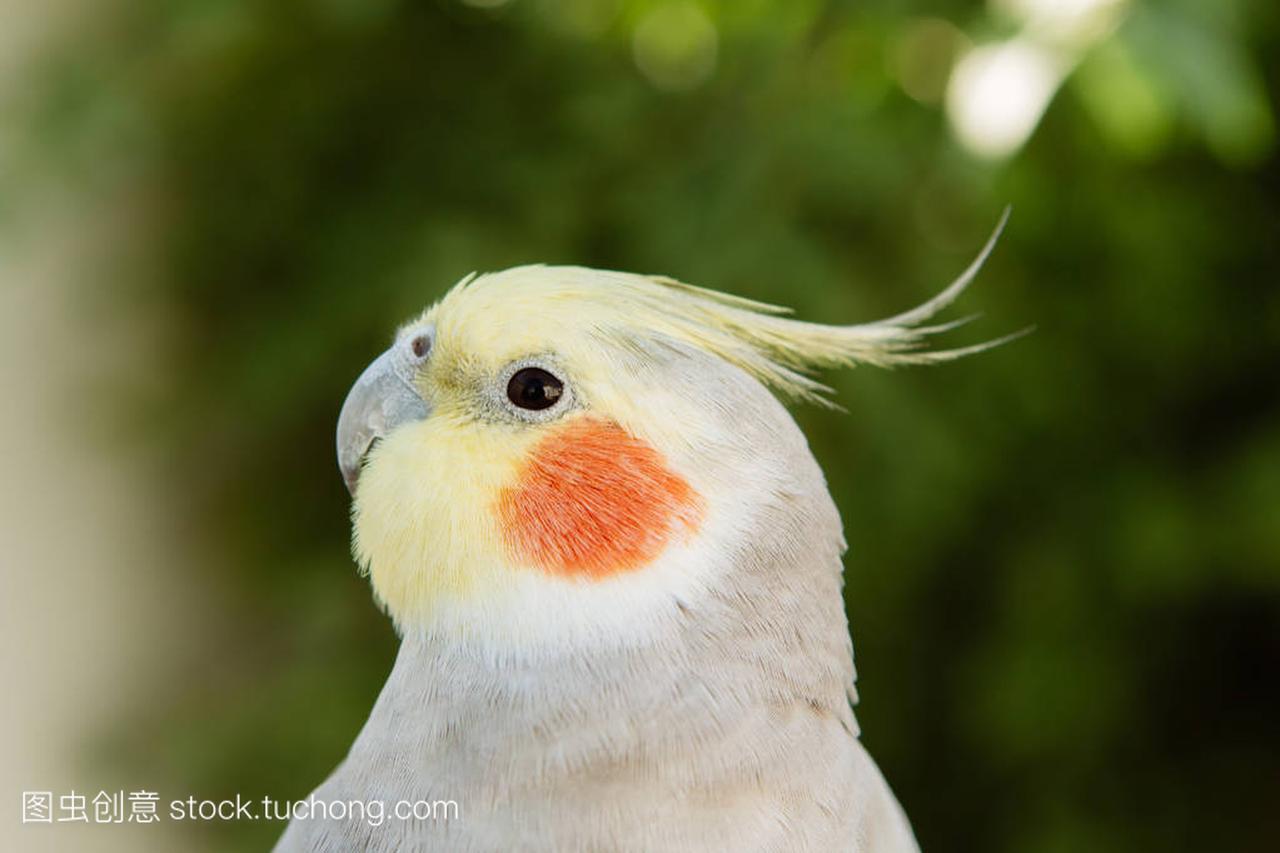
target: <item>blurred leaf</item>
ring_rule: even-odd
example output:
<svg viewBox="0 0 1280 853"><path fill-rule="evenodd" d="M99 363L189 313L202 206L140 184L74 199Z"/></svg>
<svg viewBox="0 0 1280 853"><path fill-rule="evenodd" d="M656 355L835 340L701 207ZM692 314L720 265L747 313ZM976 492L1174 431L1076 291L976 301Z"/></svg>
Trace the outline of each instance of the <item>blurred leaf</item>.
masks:
<svg viewBox="0 0 1280 853"><path fill-rule="evenodd" d="M1139 6L1127 24L1127 39L1138 62L1164 82L1176 96L1192 122L1203 135L1212 151L1225 163L1238 166L1258 163L1271 151L1274 141L1274 119L1260 74L1245 50L1213 24L1212 16L1185 14L1151 5Z"/></svg>

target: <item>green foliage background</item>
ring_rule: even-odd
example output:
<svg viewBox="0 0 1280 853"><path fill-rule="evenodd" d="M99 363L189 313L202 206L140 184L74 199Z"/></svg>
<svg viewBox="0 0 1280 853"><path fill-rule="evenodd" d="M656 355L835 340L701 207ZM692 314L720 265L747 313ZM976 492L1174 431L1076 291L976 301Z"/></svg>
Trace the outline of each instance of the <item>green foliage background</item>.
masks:
<svg viewBox="0 0 1280 853"><path fill-rule="evenodd" d="M889 314L927 297L968 263L1007 202L1015 209L1005 238L961 308L984 316L951 339L965 344L1035 323L1036 333L990 354L935 369L830 375L849 414L797 411L842 510L849 542L847 595L861 678L863 735L910 813L924 849L985 851L1272 850L1280 833L1280 687L1280 379L1280 169L1272 145L1280 79L1280 7L1268 0L1134 2L1121 28L1084 57L1025 148L1002 164L977 161L955 145L940 108L908 98L894 78L895 51L919 16L943 18L978 41L1008 34L1009 22L977 2L892 0L704 3L720 39L714 75L686 91L662 91L636 69L631 35L656 2L514 2L488 10L445 0L142 0L103 17L43 64L30 118L31 150L92 192L132 191L149 197L144 251L151 274L111 280L111 301L164 303L177 355L146 394L135 440L160 445L186 485L180 499L196 529L225 556L209 570L232 578L236 641L211 650L126 732L103 733L107 759L135 763L185 791L302 797L339 761L388 672L396 641L348 559L347 499L331 457L332 424L349 383L396 326L467 272L536 260L654 272L795 307L803 318L846 323ZM204 827L225 850L263 850L280 827L239 823Z"/></svg>

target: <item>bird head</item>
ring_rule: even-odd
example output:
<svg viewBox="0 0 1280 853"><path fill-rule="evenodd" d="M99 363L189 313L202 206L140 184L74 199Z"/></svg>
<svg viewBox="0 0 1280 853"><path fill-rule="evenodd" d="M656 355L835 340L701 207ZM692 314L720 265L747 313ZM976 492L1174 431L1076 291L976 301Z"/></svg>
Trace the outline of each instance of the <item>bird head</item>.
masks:
<svg viewBox="0 0 1280 853"><path fill-rule="evenodd" d="M339 465L353 497L353 552L400 631L466 635L508 649L623 642L643 636L726 580L742 543L772 535L797 546L842 549L836 515L802 435L774 395L824 403L827 389L810 375L818 367L935 362L990 346L944 351L926 350L927 336L952 326L922 326L967 286L996 238L956 282L919 308L872 324L832 326L792 320L784 309L660 278L571 267L527 266L462 280L437 303L400 329L391 347L364 370L342 408L337 435ZM831 542L799 544L795 515L830 515Z"/></svg>

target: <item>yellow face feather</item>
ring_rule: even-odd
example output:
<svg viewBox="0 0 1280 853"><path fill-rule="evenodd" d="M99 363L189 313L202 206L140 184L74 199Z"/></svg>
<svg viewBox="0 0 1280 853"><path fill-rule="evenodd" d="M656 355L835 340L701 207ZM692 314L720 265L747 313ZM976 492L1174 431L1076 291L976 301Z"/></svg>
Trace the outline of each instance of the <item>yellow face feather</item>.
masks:
<svg viewBox="0 0 1280 853"><path fill-rule="evenodd" d="M373 450L354 505L354 549L358 562L370 572L372 585L379 599L399 621L414 621L426 615L434 601L470 595L474 589L494 582L507 565L497 518L491 510L495 494L514 479L524 448L534 440L534 435L439 415L399 428Z"/></svg>

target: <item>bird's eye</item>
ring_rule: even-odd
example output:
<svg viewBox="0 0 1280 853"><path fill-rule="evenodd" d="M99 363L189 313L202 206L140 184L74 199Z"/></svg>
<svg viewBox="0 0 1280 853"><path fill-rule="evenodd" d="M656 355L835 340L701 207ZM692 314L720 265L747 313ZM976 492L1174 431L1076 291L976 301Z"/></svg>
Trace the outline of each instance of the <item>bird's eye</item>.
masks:
<svg viewBox="0 0 1280 853"><path fill-rule="evenodd" d="M535 410L547 409L556 403L563 394L564 388L562 381L547 371L536 367L527 367L516 372L510 379L507 386L507 395L512 404L522 409Z"/></svg>

